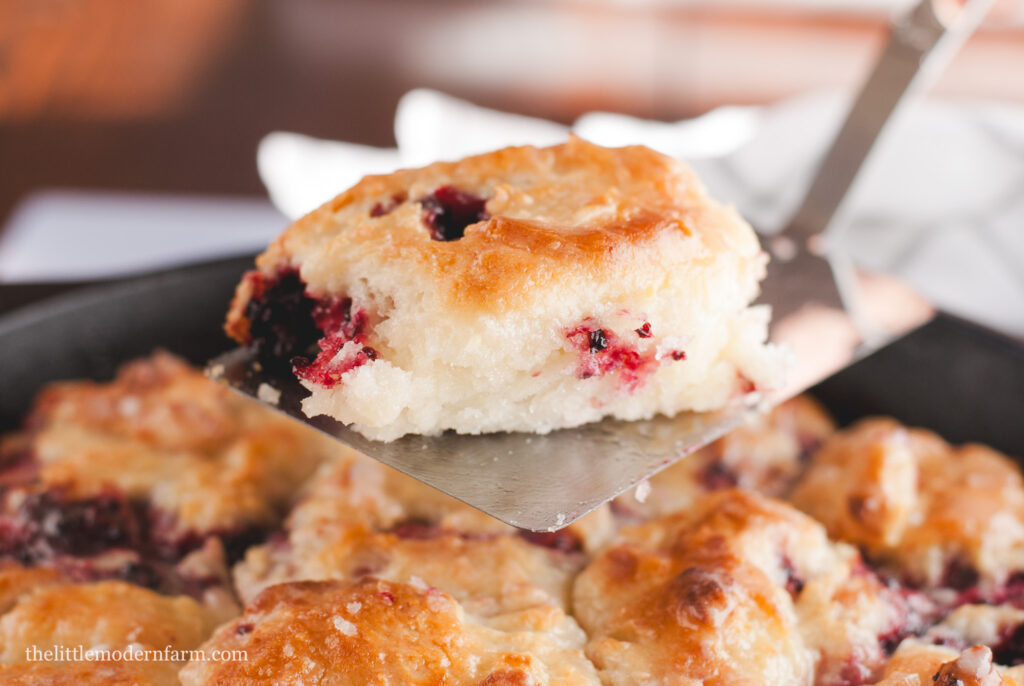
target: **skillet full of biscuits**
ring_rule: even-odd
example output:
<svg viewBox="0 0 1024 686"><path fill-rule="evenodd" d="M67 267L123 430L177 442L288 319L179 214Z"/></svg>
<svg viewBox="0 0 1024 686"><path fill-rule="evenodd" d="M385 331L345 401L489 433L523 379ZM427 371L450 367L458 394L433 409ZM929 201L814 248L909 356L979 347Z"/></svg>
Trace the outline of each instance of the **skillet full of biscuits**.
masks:
<svg viewBox="0 0 1024 686"><path fill-rule="evenodd" d="M910 683L1018 684L1024 651L1024 483L1014 458L1024 453L1024 353L1019 346L946 315L829 380L749 426L745 426L562 531L540 535L511 528L208 382L194 367L230 346L219 330L226 304L250 258L210 263L61 296L8 314L0 324L0 356L4 365L0 590L4 599L0 628L3 683L375 683L609 683L903 684Z"/></svg>

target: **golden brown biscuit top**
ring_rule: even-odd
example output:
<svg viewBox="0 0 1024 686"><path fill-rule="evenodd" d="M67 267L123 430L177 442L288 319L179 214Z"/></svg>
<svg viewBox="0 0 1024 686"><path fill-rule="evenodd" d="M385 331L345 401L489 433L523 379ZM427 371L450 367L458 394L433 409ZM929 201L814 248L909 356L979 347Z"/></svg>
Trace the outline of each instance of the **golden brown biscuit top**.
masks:
<svg viewBox="0 0 1024 686"><path fill-rule="evenodd" d="M641 146L607 149L573 137L565 144L546 148L518 147L382 176L370 176L292 225L256 262L268 277L285 268L298 268L313 295L337 295L349 269L360 264L365 274L371 265L401 264L403 269L422 275L451 307L480 309L517 308L563 280L617 279L658 284L667 269L678 267L680 260L697 260L730 250L748 259L760 252L755 235L736 213L713 202L693 173L679 162ZM484 203L454 240L432 238L433 207L458 205L458 197ZM244 282L231 317L239 317L250 294Z"/></svg>
<svg viewBox="0 0 1024 686"><path fill-rule="evenodd" d="M278 683L359 684L543 684L560 685L597 683L592 671L579 651L563 648L557 635L557 621L542 615L524 617L513 630L494 629L476 622L448 595L436 589L369 579L357 583L338 581L288 583L270 587L253 600L242 617L220 629L206 647L224 650L245 650L246 661L193 663L182 672L183 684L250 682L256 680Z"/></svg>
<svg viewBox="0 0 1024 686"><path fill-rule="evenodd" d="M0 666L0 680L7 686L179 686L178 672L181 665L171 662L158 662L91 661L60 664L37 662Z"/></svg>
<svg viewBox="0 0 1024 686"><path fill-rule="evenodd" d="M691 455L675 463L652 477L647 485L618 497L612 504L616 513L634 519L642 519L671 513L687 507L706 492L737 487L776 497L784 495L803 471L809 458L835 429L834 422L820 405L808 396L797 396L776 406L769 412L756 417Z"/></svg>
<svg viewBox="0 0 1024 686"><path fill-rule="evenodd" d="M594 545L610 514L606 508L587 517L580 524L555 534L531 534L503 524L403 474L352 451L346 451L341 458L324 465L308 485L305 494L292 511L286 523L287 537L250 550L234 574L241 596L247 600L270 584L303 579L360 579L369 575L402 583L414 579L442 589L475 615L488 617L532 607L568 607L569 581L582 564L585 545Z"/></svg>
<svg viewBox="0 0 1024 686"><path fill-rule="evenodd" d="M900 648L887 665L883 677L875 686L908 686L912 684L943 686L1018 686L1019 669L998 668L994 665L992 651L984 646L973 646L958 654L947 647L909 644Z"/></svg>
<svg viewBox="0 0 1024 686"><path fill-rule="evenodd" d="M215 383L179 359L163 352L125 365L111 383L78 382L55 384L42 392L28 421L27 451L35 466L34 480L39 487L59 490L62 499L94 498L112 491L158 510L168 525L181 533L214 530L224 532L255 525L264 526L273 523L299 483L332 448L314 432L242 398Z"/></svg>
<svg viewBox="0 0 1024 686"><path fill-rule="evenodd" d="M1018 466L1005 456L981 445L968 445L956 449L929 431L907 428L888 418L863 420L850 429L834 435L816 455L791 497L796 505L823 523L833 536L860 545L871 557L890 564L899 574L918 584L967 588L980 582L989 587L1003 583L1012 574L1024 568L1024 483Z"/></svg>
<svg viewBox="0 0 1024 686"><path fill-rule="evenodd" d="M646 679L659 683L753 684L836 683L852 662L868 674L885 659L877 637L893 629L899 618L881 584L863 569L854 550L829 543L821 527L789 506L742 491L721 491L698 500L692 509L656 519L623 532L622 542L601 553L575 580L573 611L590 638L587 651L609 684L625 684Z"/></svg>
<svg viewBox="0 0 1024 686"><path fill-rule="evenodd" d="M157 685L178 683L177 672L190 655L187 651L197 649L224 617L217 608L209 608L186 596L166 597L135 585L114 581L76 584L53 569L28 568L8 563L0 566L0 680L5 684L114 684ZM83 652L91 649L115 651L162 651L166 648L180 653L167 652L167 660L125 660L99 655L86 660Z"/></svg>
<svg viewBox="0 0 1024 686"><path fill-rule="evenodd" d="M57 646L83 646L87 649L98 646L114 649L136 644L147 648L160 649L170 645L183 649L196 648L214 629L215 617L199 603L187 596L166 597L135 585L117 581L103 581L89 584L51 584L36 589L22 597L17 604L0 618L0 662L11 663L25 660L26 648Z"/></svg>

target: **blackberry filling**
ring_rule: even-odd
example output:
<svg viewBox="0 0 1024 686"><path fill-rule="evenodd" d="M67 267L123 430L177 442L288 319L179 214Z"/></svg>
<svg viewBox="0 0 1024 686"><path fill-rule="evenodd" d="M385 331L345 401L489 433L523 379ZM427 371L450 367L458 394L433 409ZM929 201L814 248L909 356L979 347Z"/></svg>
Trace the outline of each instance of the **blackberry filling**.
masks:
<svg viewBox="0 0 1024 686"><path fill-rule="evenodd" d="M279 273L275 280L270 280L258 272L252 272L245 278L253 280L253 295L246 308L246 316L249 321L248 342L263 366L274 371L293 371L299 378L328 387L338 384L343 373L377 358L377 350L365 344L364 332L368 325L368 317L365 311L354 307L352 298L318 299L307 294L305 286L296 270L287 270ZM347 356L338 356L342 349L351 340L361 345Z"/></svg>
<svg viewBox="0 0 1024 686"><path fill-rule="evenodd" d="M958 591L966 591L976 587L980 581L980 577L976 569L968 562L960 558L953 558L947 565L945 569L941 580L940 585L944 587L951 588Z"/></svg>
<svg viewBox="0 0 1024 686"><path fill-rule="evenodd" d="M594 353L607 349L608 345L608 339L603 329L598 329L593 331L589 332L589 352Z"/></svg>
<svg viewBox="0 0 1024 686"><path fill-rule="evenodd" d="M370 217L375 218L387 215L393 211L407 199L405 193L394 193L388 200L375 203L370 212Z"/></svg>
<svg viewBox="0 0 1024 686"><path fill-rule="evenodd" d="M959 591L951 603L951 607L956 607L967 604L1007 604L1020 609L1024 609L1024 572L1016 572L1010 575L1004 584L997 588L983 590L979 582L980 578L976 570L964 562L955 560L948 567L943 579L944 587ZM949 585L949 583L959 583L960 587Z"/></svg>
<svg viewBox="0 0 1024 686"><path fill-rule="evenodd" d="M409 518L398 522L388 531L401 539L426 540L437 538L443 534L442 529L434 523L424 519L414 518Z"/></svg>
<svg viewBox="0 0 1024 686"><path fill-rule="evenodd" d="M367 323L367 317L364 311L358 310L353 310L353 302L351 298L342 298L335 300L317 301L313 308L311 315L314 322L319 331L348 339L352 339L363 332Z"/></svg>
<svg viewBox="0 0 1024 686"><path fill-rule="evenodd" d="M378 357L377 351L370 346L361 346L345 355L339 354L350 340L341 335L322 338L319 343L321 351L313 361L300 357L293 359L293 370L299 378L324 387L330 388L338 384L345 373L374 360ZM360 338L350 339L359 342Z"/></svg>
<svg viewBox="0 0 1024 686"><path fill-rule="evenodd" d="M226 559L229 565L240 561L248 548L266 540L268 535L268 526L258 525L202 531L173 532L175 525L174 517L157 510L150 510L148 517L150 524L150 533L147 553L157 559L175 561L200 548L209 538L218 538L222 542Z"/></svg>
<svg viewBox="0 0 1024 686"><path fill-rule="evenodd" d="M787 591L795 600L804 589L805 581L800 575L792 561L788 556L784 556L781 561L781 565L786 576L785 587Z"/></svg>
<svg viewBox="0 0 1024 686"><path fill-rule="evenodd" d="M719 490L736 487L739 482L738 475L729 467L719 459L710 463L700 472L699 479L702 486L708 490Z"/></svg>
<svg viewBox="0 0 1024 686"><path fill-rule="evenodd" d="M29 563L40 561L59 555L82 557L92 556L113 548L139 549L142 545L145 533L145 517L140 508L115 493L82 500L69 500L56 493L47 491L28 495L17 510L11 528L0 542L0 553L22 558Z"/></svg>
<svg viewBox="0 0 1024 686"><path fill-rule="evenodd" d="M865 573L870 573L885 585L883 592L887 605L897 611L897 619L889 630L878 637L880 647L886 655L891 656L905 638L922 635L948 612L949 608L939 605L925 593L903 585L898 582L864 566Z"/></svg>
<svg viewBox="0 0 1024 686"><path fill-rule="evenodd" d="M1003 665L1012 666L1024 664L1024 624L1020 624L1008 630L998 643L992 646L993 658L995 663Z"/></svg>
<svg viewBox="0 0 1024 686"><path fill-rule="evenodd" d="M564 553L579 553L583 551L583 541L576 533L567 529L563 529L555 532L537 532L522 530L518 535L529 543Z"/></svg>
<svg viewBox="0 0 1024 686"><path fill-rule="evenodd" d="M200 548L211 538L220 538L229 565L238 562L249 547L266 539L266 527L256 526L229 530L174 532L174 517L115 492L107 492L91 498L71 499L58 489L21 495L20 502L0 518L0 558L8 558L29 566L43 565L57 568L74 581L88 582L106 579L118 579L163 592L178 593L183 591L198 598L206 587L179 576L174 566L188 554Z"/></svg>
<svg viewBox="0 0 1024 686"><path fill-rule="evenodd" d="M597 321L590 317L575 327L567 330L564 335L579 355L578 378L585 379L613 374L618 376L622 388L629 392L635 391L657 367L660 363L654 350L641 353L634 347L620 338L612 330L598 326ZM652 335L650 323L644 323L642 327L634 331L639 338L648 338ZM674 350L667 357L674 361L686 360L684 351Z"/></svg>
<svg viewBox="0 0 1024 686"><path fill-rule="evenodd" d="M642 375L655 363L653 354L642 356L632 347L624 343L610 330L597 327L592 320L587 320L580 325L566 332L566 337L580 355L580 363L577 375L582 379L603 376L610 373L617 373L628 390L633 390L640 384Z"/></svg>
<svg viewBox="0 0 1024 686"><path fill-rule="evenodd" d="M468 226L489 219L489 215L485 208L486 200L447 184L438 188L429 195L421 199L420 203L424 210L423 219L429 230L432 239L438 241L454 241L462 238Z"/></svg>
<svg viewBox="0 0 1024 686"><path fill-rule="evenodd" d="M249 342L261 363L272 369L290 369L290 360L297 355L302 355L321 338L322 334L314 318L314 311L318 306L317 300L307 295L305 286L295 269L279 273L276 279L270 282L259 272L251 272L246 278L255 281L253 297L246 306L245 315L249 322Z"/></svg>

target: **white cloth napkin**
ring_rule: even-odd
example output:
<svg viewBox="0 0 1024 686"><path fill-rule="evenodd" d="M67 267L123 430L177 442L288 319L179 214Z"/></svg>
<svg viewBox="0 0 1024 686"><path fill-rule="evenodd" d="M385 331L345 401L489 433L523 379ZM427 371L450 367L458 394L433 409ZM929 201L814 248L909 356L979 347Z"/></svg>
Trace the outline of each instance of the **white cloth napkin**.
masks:
<svg viewBox="0 0 1024 686"><path fill-rule="evenodd" d="M86 280L127 275L203 260L259 251L287 225L288 220L266 200L255 198L51 189L33 193L22 200L12 213L0 237L0 282L19 283Z"/></svg>
<svg viewBox="0 0 1024 686"><path fill-rule="evenodd" d="M922 100L907 106L884 134L839 216L843 244L864 267L893 274L909 282L939 307L1018 336L1024 336L1024 107L1002 103ZM570 128L588 140L607 145L644 144L691 163L717 197L733 204L760 230L777 230L799 202L820 157L842 120L848 100L836 94L813 94L765 107L726 107L695 119L671 123L654 122L608 113L589 113ZM488 110L434 91L414 90L401 99L394 123L398 148L383 149L317 140L291 133L271 133L259 147L259 170L275 205L292 218L302 215L368 173L380 173L516 144L545 145L563 141L571 129L546 121Z"/></svg>

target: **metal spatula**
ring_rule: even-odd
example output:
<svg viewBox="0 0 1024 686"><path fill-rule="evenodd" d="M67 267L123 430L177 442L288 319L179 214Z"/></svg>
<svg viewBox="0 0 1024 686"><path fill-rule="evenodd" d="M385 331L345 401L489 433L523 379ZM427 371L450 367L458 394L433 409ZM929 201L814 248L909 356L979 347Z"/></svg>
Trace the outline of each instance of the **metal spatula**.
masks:
<svg viewBox="0 0 1024 686"><path fill-rule="evenodd" d="M889 44L856 100L799 211L785 231L763 240L772 257L761 300L774 308L771 340L790 343L799 359L785 391L714 412L689 413L637 422L605 421L543 435L504 433L470 436L449 433L436 437L407 436L391 443L371 441L326 416L306 417L299 406L306 392L294 378L272 378L260 369L247 350L238 349L210 362L209 373L254 398L264 382L281 392L275 407L370 456L510 524L537 531L559 529L684 456L728 432L750 415L802 390L931 317L930 308L891 280L861 278L851 266L826 253L822 235L888 118L920 75L927 55L929 70L936 70L936 52L948 54L976 26L991 0L950 5L948 13L934 0L924 0L893 26Z"/></svg>

